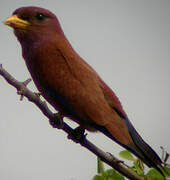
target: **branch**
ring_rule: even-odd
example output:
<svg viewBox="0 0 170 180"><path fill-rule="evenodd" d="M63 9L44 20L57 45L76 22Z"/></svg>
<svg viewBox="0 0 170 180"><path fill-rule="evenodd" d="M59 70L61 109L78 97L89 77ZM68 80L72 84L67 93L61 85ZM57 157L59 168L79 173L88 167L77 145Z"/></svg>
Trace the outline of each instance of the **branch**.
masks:
<svg viewBox="0 0 170 180"><path fill-rule="evenodd" d="M49 120L51 122L55 120L57 122L61 122L62 118L60 116L56 116L48 107L45 102L46 101L42 101L38 95L29 90L26 86L30 81L30 79L23 82L18 81L3 68L1 64L0 65L0 75L11 85L17 89L18 94L21 94L21 98L22 100L23 96L27 97L27 99L36 105L41 111ZM87 149L97 156L103 161L122 174L126 177L132 180L143 180L143 178L138 176L137 174L129 170L122 164L120 160L119 160L111 154L107 153L100 149L92 143L84 136L84 138L76 139L76 143L78 143L80 144ZM69 136L74 133L74 129L73 129L64 122L62 122L62 126L59 128L58 126L58 129L61 129L67 133L68 135ZM72 139L73 141L75 140L73 139Z"/></svg>

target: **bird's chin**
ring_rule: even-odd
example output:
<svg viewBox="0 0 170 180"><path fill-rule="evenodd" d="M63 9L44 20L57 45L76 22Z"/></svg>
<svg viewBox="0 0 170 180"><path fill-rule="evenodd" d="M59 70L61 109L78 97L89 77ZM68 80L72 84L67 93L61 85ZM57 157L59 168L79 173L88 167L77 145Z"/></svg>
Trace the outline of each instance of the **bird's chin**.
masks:
<svg viewBox="0 0 170 180"><path fill-rule="evenodd" d="M19 39L23 39L26 35L26 30L24 29L15 28L14 31L15 36Z"/></svg>
<svg viewBox="0 0 170 180"><path fill-rule="evenodd" d="M14 32L15 34L20 33L26 33L26 30L24 29L18 28L14 28Z"/></svg>

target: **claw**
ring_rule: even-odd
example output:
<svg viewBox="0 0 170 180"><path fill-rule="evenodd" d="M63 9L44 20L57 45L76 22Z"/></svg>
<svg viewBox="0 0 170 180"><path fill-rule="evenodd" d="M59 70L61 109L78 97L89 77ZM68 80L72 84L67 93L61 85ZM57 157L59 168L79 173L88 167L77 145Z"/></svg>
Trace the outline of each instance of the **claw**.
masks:
<svg viewBox="0 0 170 180"><path fill-rule="evenodd" d="M85 134L85 129L80 126L79 126L73 130L68 136L68 139L72 139L74 142L79 143L81 139L82 142L85 138L86 138L87 134Z"/></svg>
<svg viewBox="0 0 170 180"><path fill-rule="evenodd" d="M59 111L58 113L56 113L54 114L54 118L49 120L50 123L53 128L55 128L62 129L63 127L63 117Z"/></svg>

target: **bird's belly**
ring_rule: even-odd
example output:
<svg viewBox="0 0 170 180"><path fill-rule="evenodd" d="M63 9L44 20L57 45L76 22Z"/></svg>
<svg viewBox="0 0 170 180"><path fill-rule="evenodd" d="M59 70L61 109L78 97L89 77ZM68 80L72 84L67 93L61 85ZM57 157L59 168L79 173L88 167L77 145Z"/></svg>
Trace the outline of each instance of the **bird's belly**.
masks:
<svg viewBox="0 0 170 180"><path fill-rule="evenodd" d="M77 112L76 111L64 96L61 95L55 91L54 91L49 88L42 88L42 94L45 99L58 111L64 116L67 117L77 123L82 127L90 131L96 131L96 127L95 129L96 124L88 117L85 114L82 116Z"/></svg>

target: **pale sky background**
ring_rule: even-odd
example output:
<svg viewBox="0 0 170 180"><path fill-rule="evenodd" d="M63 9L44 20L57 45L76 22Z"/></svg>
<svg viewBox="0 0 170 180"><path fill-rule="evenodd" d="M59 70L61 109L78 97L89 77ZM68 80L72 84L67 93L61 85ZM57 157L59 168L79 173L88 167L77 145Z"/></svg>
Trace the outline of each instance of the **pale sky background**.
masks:
<svg viewBox="0 0 170 180"><path fill-rule="evenodd" d="M57 0L53 1L41 0L0 0L0 22L4 21L17 7L32 5L47 8L57 15L67 37L71 42L76 51L98 72L104 80L116 93L120 99L126 112L137 130L146 141L154 148L157 153L161 155L160 145L170 152L170 0L87 0ZM87 150L67 139L66 134L61 131L51 128L47 120L34 105L26 100L20 101L15 89L10 86L0 77L0 179L5 180L45 180L49 179L72 180L91 180L96 172L96 157ZM0 27L0 63L14 76L19 80L23 81L30 77L21 55L21 48L14 35L11 28L5 26L1 22ZM118 145L100 134L90 134L86 137L106 151L118 156L120 149ZM35 90L32 82L28 87Z"/></svg>

